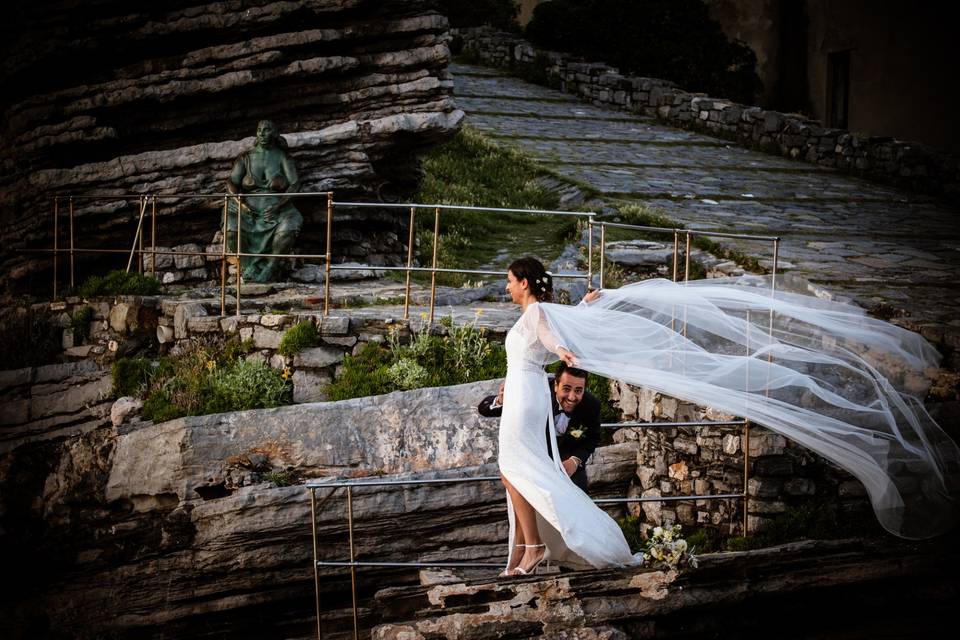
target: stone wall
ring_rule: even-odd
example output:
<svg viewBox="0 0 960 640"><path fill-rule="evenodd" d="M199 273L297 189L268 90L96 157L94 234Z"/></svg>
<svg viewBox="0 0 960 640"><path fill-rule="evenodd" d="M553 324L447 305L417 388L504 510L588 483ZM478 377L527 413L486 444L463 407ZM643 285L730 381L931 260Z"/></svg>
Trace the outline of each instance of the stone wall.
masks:
<svg viewBox="0 0 960 640"><path fill-rule="evenodd" d="M252 144L257 120L273 118L297 162L301 192L336 190L339 199L390 200L415 191L420 178L419 154L455 133L464 114L455 108L448 71L448 20L436 12L432 0L312 0L308 2L217 3L194 0L145 7L115 0L90 4L66 2L41 3L11 12L10 39L4 41L0 79L0 247L0 283L26 290L33 272L50 270L50 260L12 250L53 248L53 197L69 195L222 193L235 158ZM206 244L220 224L223 200L188 196L158 200L157 245ZM77 248L129 248L133 242L138 207L116 200L75 200ZM323 244L326 197L296 200L305 219L300 248L315 249ZM341 229L366 238L373 232L397 231L398 216L357 215L341 211ZM62 200L61 246L66 246L68 200ZM338 242L338 247L361 245L361 241ZM94 262L87 254L80 254L81 265Z"/></svg>
<svg viewBox="0 0 960 640"><path fill-rule="evenodd" d="M743 492L745 435L743 427L690 427L623 429L616 433L616 442L636 441L639 445L637 479L631 487L631 496L658 497L739 493ZM863 486L859 481L820 457L778 434L757 426L751 426L749 438L748 529L755 533L777 514L814 499L839 506L841 511L861 513L867 523L874 519ZM714 527L723 535L743 535L743 500L737 499L658 502L645 502L630 506L632 514L641 517L643 530L666 523L678 523L687 528ZM612 396L623 413L623 419L650 422L730 421L735 417L656 393L615 382Z"/></svg>
<svg viewBox="0 0 960 640"><path fill-rule="evenodd" d="M956 200L960 198L960 157L917 143L900 141L887 137L868 137L850 131L823 127L819 122L797 114L788 114L685 91L671 82L659 79L625 76L603 63L583 62L569 54L539 50L518 36L485 28L458 30L464 41L464 54L490 66L508 68L591 102L657 118L671 125L699 130L766 151Z"/></svg>

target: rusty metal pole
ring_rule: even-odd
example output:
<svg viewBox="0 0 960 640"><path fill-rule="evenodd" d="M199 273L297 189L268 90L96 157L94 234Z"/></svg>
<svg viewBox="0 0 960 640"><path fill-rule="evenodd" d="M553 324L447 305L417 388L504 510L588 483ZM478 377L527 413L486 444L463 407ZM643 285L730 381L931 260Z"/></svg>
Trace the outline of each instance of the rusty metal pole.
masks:
<svg viewBox="0 0 960 640"><path fill-rule="evenodd" d="M593 243L593 230L594 222L592 217L588 217L588 254L587 259L588 281L588 290L592 288L593 284L592 275L592 265Z"/></svg>
<svg viewBox="0 0 960 640"><path fill-rule="evenodd" d="M429 324L432 325L434 320L435 307L437 256L439 241L439 222L440 210L438 206L435 209L435 218L433 242L431 282L430 310L429 315Z"/></svg>
<svg viewBox="0 0 960 640"><path fill-rule="evenodd" d="M325 279L324 306L323 313L326 317L329 313L331 276L332 258L332 233L333 211L333 193L328 191L327 198L327 226L326 230Z"/></svg>
<svg viewBox="0 0 960 640"><path fill-rule="evenodd" d="M75 269L74 236L74 200L72 195L69 200L69 219L70 265L70 286L75 287Z"/></svg>
<svg viewBox="0 0 960 640"><path fill-rule="evenodd" d="M353 526L352 487L348 486L347 491L348 521L349 549L351 579L352 608L353 612L354 640L358 640L359 629L358 618L358 609L356 589L356 566L353 564L355 560Z"/></svg>
<svg viewBox="0 0 960 640"><path fill-rule="evenodd" d="M59 207L59 197L55 197L54 202L53 236L54 243L53 256L53 299L57 299L58 287L58 280L57 276L58 268L58 253L59 249L58 242L58 229Z"/></svg>
<svg viewBox="0 0 960 640"><path fill-rule="evenodd" d="M750 436L750 423L748 419L744 426L744 466L743 470L744 474L743 497L743 536L746 537L749 531L748 525L749 488L748 490L749 476L749 466L750 460L749 456Z"/></svg>
<svg viewBox="0 0 960 640"><path fill-rule="evenodd" d="M672 278L674 282L677 282L678 274L679 248L679 235L678 231L674 230L674 239L673 262Z"/></svg>
<svg viewBox="0 0 960 640"><path fill-rule="evenodd" d="M236 247L236 310L235 315L239 317L241 314L241 287L242 273L241 250L241 216L242 200L239 194L236 196L237 208Z"/></svg>
<svg viewBox="0 0 960 640"><path fill-rule="evenodd" d="M684 283L688 282L690 278L690 269L691 247L691 235L689 231L686 234L686 240L685 249L686 253L685 258L685 278Z"/></svg>
<svg viewBox="0 0 960 640"><path fill-rule="evenodd" d="M222 245L221 248L221 297L220 313L221 317L225 317L225 294L227 269L226 264L227 223L228 207L228 196L225 195L223 201L223 210L221 232Z"/></svg>
<svg viewBox="0 0 960 640"><path fill-rule="evenodd" d="M599 288L602 289L604 285L604 273L605 251L605 226L601 224L600 231L600 245L599 268Z"/></svg>
<svg viewBox="0 0 960 640"><path fill-rule="evenodd" d="M313 549L313 568L315 588L315 599L317 630L317 636L318 640L322 640L321 623L320 586L318 564L318 546L316 526L316 491L315 487L310 487L311 516L312 543Z"/></svg>
<svg viewBox="0 0 960 640"><path fill-rule="evenodd" d="M409 319L410 296L411 286L411 271L413 256L413 251L415 236L414 226L415 220L415 206L410 206L409 230L408 245L407 266L405 282L404 321Z"/></svg>
<svg viewBox="0 0 960 640"><path fill-rule="evenodd" d="M141 237L143 221L146 209L146 201L145 197L141 195L139 198L140 208L138 223L125 272L129 273L132 267L133 262L133 258L137 251L138 243Z"/></svg>
<svg viewBox="0 0 960 640"><path fill-rule="evenodd" d="M138 244L138 271L140 275L143 275L144 271L143 253L144 247L144 235L143 231L142 226L138 234L139 241ZM144 203L144 212L146 208L147 201L145 198Z"/></svg>
<svg viewBox="0 0 960 640"><path fill-rule="evenodd" d="M157 217L156 206L157 197L153 194L152 198L151 231L151 251L152 255L151 274L152 278L156 276L156 221Z"/></svg>

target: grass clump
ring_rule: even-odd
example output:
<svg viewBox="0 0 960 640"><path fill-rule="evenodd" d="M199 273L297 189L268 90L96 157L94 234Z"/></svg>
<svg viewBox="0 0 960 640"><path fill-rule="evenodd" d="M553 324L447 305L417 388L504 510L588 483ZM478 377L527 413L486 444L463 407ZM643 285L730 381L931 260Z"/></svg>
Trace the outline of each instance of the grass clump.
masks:
<svg viewBox="0 0 960 640"><path fill-rule="evenodd" d="M472 324L454 326L448 320L446 336L432 333L428 325L413 333L406 343L402 342L399 328L392 331L385 346L368 343L354 356L345 356L339 377L326 389L329 400L339 400L425 387L445 386L500 377L506 373L506 355L502 345L489 339L483 330Z"/></svg>
<svg viewBox="0 0 960 640"><path fill-rule="evenodd" d="M142 358L119 359L112 368L114 395L136 395L144 400L142 415L145 419L160 422L184 416L280 406L292 403L292 389L288 371L278 372L261 360L244 358L251 349L253 343L234 340L229 341L215 340L193 343L178 355L165 357L155 362Z"/></svg>
<svg viewBox="0 0 960 640"><path fill-rule="evenodd" d="M90 298L98 296L117 295L155 295L161 292L161 283L153 277L136 273L131 273L121 270L114 270L103 276L92 276L77 288L76 295L85 298Z"/></svg>
<svg viewBox="0 0 960 640"><path fill-rule="evenodd" d="M277 352L285 356L292 356L305 349L313 347L317 345L319 341L319 334L315 324L309 320L305 320L300 322L287 330L283 335Z"/></svg>
<svg viewBox="0 0 960 640"><path fill-rule="evenodd" d="M294 471L288 470L283 470L279 471L273 471L262 474L262 479L272 483L277 487L291 486L299 483L300 478L298 476Z"/></svg>
<svg viewBox="0 0 960 640"><path fill-rule="evenodd" d="M94 309L87 304L76 309L70 320L70 329L73 334L75 343L79 344L85 341L89 338L90 324L94 316Z"/></svg>
<svg viewBox="0 0 960 640"><path fill-rule="evenodd" d="M556 209L559 205L559 197L539 180L550 175L522 151L496 144L471 127L465 127L456 137L431 151L424 159L425 179L415 200L426 203L524 209ZM473 268L491 263L500 255L517 256L533 253L545 258L559 252L570 223L563 217L530 214L445 210L441 212L437 248L438 266L442 268ZM422 213L418 217L418 262L423 266L431 266L434 242L433 217ZM438 274L439 283L458 286L464 282L459 274ZM417 274L417 280L429 279L429 274Z"/></svg>

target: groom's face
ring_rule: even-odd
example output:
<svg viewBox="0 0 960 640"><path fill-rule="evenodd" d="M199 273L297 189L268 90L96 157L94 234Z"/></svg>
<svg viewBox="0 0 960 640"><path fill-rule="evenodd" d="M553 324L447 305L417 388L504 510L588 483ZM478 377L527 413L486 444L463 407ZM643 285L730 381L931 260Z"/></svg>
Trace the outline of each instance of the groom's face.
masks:
<svg viewBox="0 0 960 640"><path fill-rule="evenodd" d="M555 393L558 404L563 411L569 413L579 404L583 397L585 389L585 379L579 378L572 375L565 371L559 377L555 382Z"/></svg>

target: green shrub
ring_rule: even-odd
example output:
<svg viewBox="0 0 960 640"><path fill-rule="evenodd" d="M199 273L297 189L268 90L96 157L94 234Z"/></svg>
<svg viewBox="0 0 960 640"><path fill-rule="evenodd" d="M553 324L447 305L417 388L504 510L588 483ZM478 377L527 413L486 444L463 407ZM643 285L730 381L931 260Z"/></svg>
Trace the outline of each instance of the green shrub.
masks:
<svg viewBox="0 0 960 640"><path fill-rule="evenodd" d="M266 363L259 360L238 360L213 370L206 381L203 408L203 413L214 413L280 406L291 402L291 387L281 373L273 369Z"/></svg>
<svg viewBox="0 0 960 640"><path fill-rule="evenodd" d="M152 362L147 358L121 358L115 361L111 368L112 380L112 395L116 397L140 395L152 378L155 368Z"/></svg>
<svg viewBox="0 0 960 640"><path fill-rule="evenodd" d="M108 273L104 276L93 276L89 278L77 289L76 294L84 298L90 298L98 296L117 295L155 295L161 292L161 283L152 277L122 270L116 270Z"/></svg>
<svg viewBox="0 0 960 640"><path fill-rule="evenodd" d="M625 516L616 520L621 529L632 553L642 552L645 547L645 541L641 533L641 519L637 516Z"/></svg>
<svg viewBox="0 0 960 640"><path fill-rule="evenodd" d="M384 347L369 342L354 356L345 356L339 377L327 388L327 396L331 401L386 393L397 390L452 385L500 377L505 374L506 356L502 345L488 339L483 330L472 325L456 326L450 324L447 336L432 334L428 325L412 334L407 344L401 343L398 329L389 335Z"/></svg>
<svg viewBox="0 0 960 640"><path fill-rule="evenodd" d="M94 309L87 304L76 309L71 319L70 326L76 344L80 344L89 338L90 324L93 319L94 313Z"/></svg>
<svg viewBox="0 0 960 640"><path fill-rule="evenodd" d="M319 341L319 336L315 324L309 320L305 320L288 329L282 336L278 351L281 355L292 356L305 349L313 347L317 345Z"/></svg>
<svg viewBox="0 0 960 640"><path fill-rule="evenodd" d="M876 520L865 513L849 512L840 509L836 503L817 500L812 500L796 505L788 506L785 511L771 518L764 526L747 537L734 537L727 540L725 545L728 550L737 551L768 547L806 539L832 539L856 536L875 535L881 532Z"/></svg>
<svg viewBox="0 0 960 640"><path fill-rule="evenodd" d="M335 381L328 385L326 393L330 401L385 394L396 389L393 378L389 372L391 361L391 352L369 341L356 355L345 355L340 374Z"/></svg>
<svg viewBox="0 0 960 640"><path fill-rule="evenodd" d="M271 482L278 487L292 486L293 485L299 483L299 477L294 471L286 470L281 471L275 471L264 473L261 478L266 481Z"/></svg>
<svg viewBox="0 0 960 640"><path fill-rule="evenodd" d="M292 402L292 390L288 371L279 372L260 360L248 360L243 357L253 347L250 342L240 342L234 338L225 342L220 339L191 343L179 355L164 357L154 364L144 358L120 359L113 365L114 393L118 395L139 395L144 401L142 415L145 419L160 422L184 416L280 406Z"/></svg>

